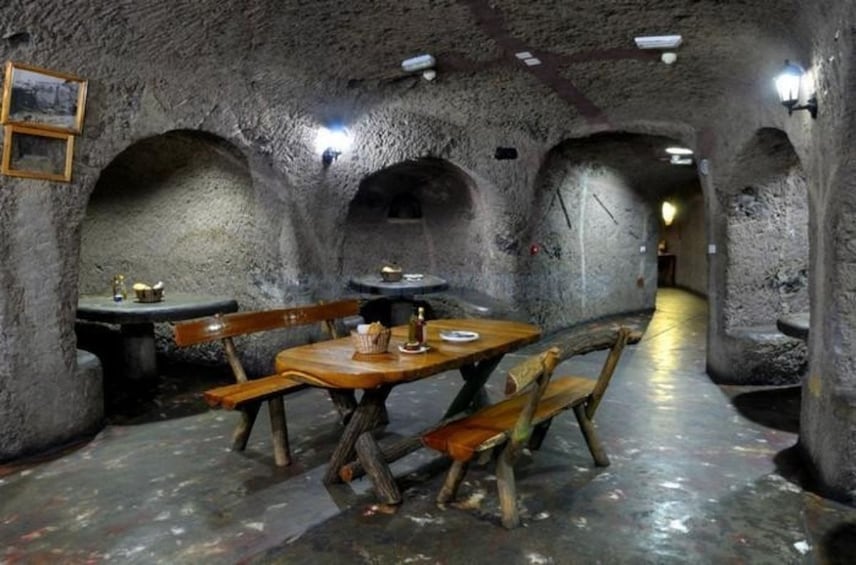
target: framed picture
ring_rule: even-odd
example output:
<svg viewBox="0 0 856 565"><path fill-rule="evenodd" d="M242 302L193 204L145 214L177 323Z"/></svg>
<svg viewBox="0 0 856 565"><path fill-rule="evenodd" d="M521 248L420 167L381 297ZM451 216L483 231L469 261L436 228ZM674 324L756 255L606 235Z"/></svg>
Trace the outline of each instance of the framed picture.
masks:
<svg viewBox="0 0 856 565"><path fill-rule="evenodd" d="M0 120L3 124L19 125L27 127L80 134L82 128L87 87L87 81L72 75L48 70L37 67L9 61L6 65L3 95L2 112Z"/></svg>
<svg viewBox="0 0 856 565"><path fill-rule="evenodd" d="M4 129L5 135L1 171L3 175L67 182L71 181L74 140L74 136L68 133L40 130L18 126L7 125Z"/></svg>

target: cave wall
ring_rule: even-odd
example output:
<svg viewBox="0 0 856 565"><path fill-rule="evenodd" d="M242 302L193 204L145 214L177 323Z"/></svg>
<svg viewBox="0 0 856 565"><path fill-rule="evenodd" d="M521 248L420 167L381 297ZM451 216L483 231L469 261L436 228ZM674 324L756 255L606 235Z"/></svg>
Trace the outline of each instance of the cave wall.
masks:
<svg viewBox="0 0 856 565"><path fill-rule="evenodd" d="M678 212L672 225L662 228L668 251L676 256L675 285L703 296L707 296L707 240L704 198L699 187L675 197L669 197L669 201L676 205Z"/></svg>
<svg viewBox="0 0 856 565"><path fill-rule="evenodd" d="M564 161L560 170L549 175L533 214L531 241L540 250L524 260L522 270L523 295L531 318L548 332L588 320L619 313L653 308L656 289L656 273L657 217L653 206L642 199L621 174L610 168L593 163L579 164Z"/></svg>

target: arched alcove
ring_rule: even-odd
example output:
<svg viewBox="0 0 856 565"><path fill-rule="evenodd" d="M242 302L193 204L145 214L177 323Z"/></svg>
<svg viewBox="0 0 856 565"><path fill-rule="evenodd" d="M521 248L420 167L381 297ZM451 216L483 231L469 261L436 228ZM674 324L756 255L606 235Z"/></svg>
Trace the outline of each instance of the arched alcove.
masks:
<svg viewBox="0 0 856 565"><path fill-rule="evenodd" d="M441 276L454 286L473 286L478 279L483 261L482 236L472 194L474 183L465 172L445 160L433 158L422 158L396 164L374 173L364 179L350 204L345 226L342 266L342 274L347 277L360 274L377 272L384 262L397 262L407 273L423 273Z"/></svg>
<svg viewBox="0 0 856 565"><path fill-rule="evenodd" d="M83 294L109 293L111 277L118 272L124 274L129 283L163 281L168 291L196 292L234 296L245 309L259 300L248 274L254 270L255 237L253 188L246 159L235 147L219 137L196 131L173 131L134 143L117 156L102 172L90 198L82 228L80 272L80 289Z"/></svg>
<svg viewBox="0 0 856 565"><path fill-rule="evenodd" d="M530 315L547 331L569 326L582 321L613 314L653 308L657 284L657 245L661 238L660 205L665 196L684 197L700 190L695 166L671 165L664 148L680 143L661 136L611 132L565 141L551 150L539 174L536 186L536 201L529 223L529 255L523 259L524 295ZM687 223L683 228L687 234L695 230L704 231L704 224ZM687 246L687 253L698 254L697 245ZM703 241L703 236L693 235L694 240Z"/></svg>
<svg viewBox="0 0 856 565"><path fill-rule="evenodd" d="M724 316L726 331L741 328L774 324L777 317L783 314L808 310L808 280L809 258L808 223L809 216L807 187L804 173L793 147L783 131L764 127L758 131L741 152L736 167L738 172L726 195L726 231L728 254Z"/></svg>
<svg viewBox="0 0 856 565"><path fill-rule="evenodd" d="M786 384L799 382L806 362L806 345L800 341L786 337L776 328L776 319L785 314L809 310L808 272L809 268L809 211L807 185L800 161L785 133L776 129L764 128L757 131L738 153L732 175L723 181L723 189L718 196L721 204L725 235L721 281L718 286L722 306L717 315L723 331L712 340L708 358L708 372L717 382L747 384Z"/></svg>

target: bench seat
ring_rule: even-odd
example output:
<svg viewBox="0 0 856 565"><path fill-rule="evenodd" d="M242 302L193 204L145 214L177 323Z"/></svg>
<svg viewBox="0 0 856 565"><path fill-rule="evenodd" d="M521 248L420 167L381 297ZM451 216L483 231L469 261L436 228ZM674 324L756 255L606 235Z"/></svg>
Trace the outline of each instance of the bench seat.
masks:
<svg viewBox="0 0 856 565"><path fill-rule="evenodd" d="M467 461L473 458L477 453L497 446L506 440L529 398L525 395L517 395L485 408L472 415L448 424L423 436L423 442L426 446L449 455L453 459L459 461ZM582 403L592 393L596 380L582 377L567 376L552 379L544 393L533 415L532 425L537 425L550 419L560 412Z"/></svg>
<svg viewBox="0 0 856 565"><path fill-rule="evenodd" d="M209 406L232 410L241 409L248 404L263 401L303 389L309 386L282 375L273 375L238 383L223 386L205 391L204 398Z"/></svg>

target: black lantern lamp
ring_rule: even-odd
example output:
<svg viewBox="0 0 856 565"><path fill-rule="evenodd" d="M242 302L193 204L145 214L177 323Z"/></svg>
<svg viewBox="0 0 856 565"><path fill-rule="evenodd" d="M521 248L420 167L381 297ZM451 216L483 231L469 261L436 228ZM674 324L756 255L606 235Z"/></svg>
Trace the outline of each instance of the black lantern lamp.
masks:
<svg viewBox="0 0 856 565"><path fill-rule="evenodd" d="M785 67L775 80L775 83L781 103L787 108L790 116L795 110L808 110L812 118L816 118L818 109L816 95L813 93L803 106L798 104L801 86L805 72L802 67L785 59Z"/></svg>

